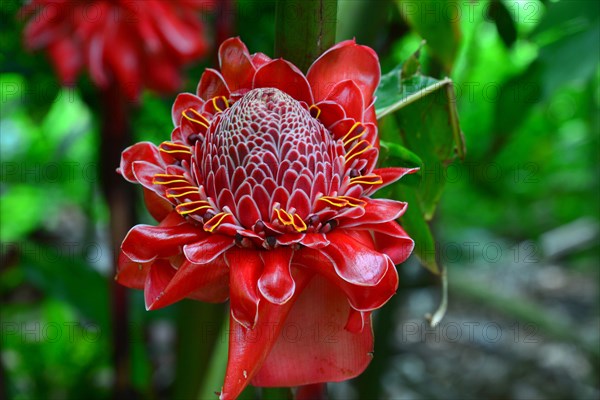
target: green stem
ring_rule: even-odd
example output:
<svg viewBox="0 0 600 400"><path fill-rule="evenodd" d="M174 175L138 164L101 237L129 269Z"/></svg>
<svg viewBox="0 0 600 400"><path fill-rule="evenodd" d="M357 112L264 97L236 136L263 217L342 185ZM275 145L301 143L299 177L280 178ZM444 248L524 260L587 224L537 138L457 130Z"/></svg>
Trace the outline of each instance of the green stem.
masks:
<svg viewBox="0 0 600 400"><path fill-rule="evenodd" d="M197 400L215 399L219 397L215 394L220 391L224 381L228 357L228 350L229 340L228 336L229 330L229 317L224 317L221 325L218 329L218 333L214 348L212 355L209 359L207 367L204 375L196 375L200 381L200 388L197 395Z"/></svg>
<svg viewBox="0 0 600 400"><path fill-rule="evenodd" d="M221 305L211 304L188 300L181 303L179 307L179 313L177 323L178 333L176 375L173 397L177 399L189 399L195 397L200 387L200 378L207 373L207 360L211 359L214 350L223 321L227 314L226 308Z"/></svg>
<svg viewBox="0 0 600 400"><path fill-rule="evenodd" d="M275 55L284 58L293 63L305 72L315 59L335 43L337 16L337 0L278 0L276 7L276 26Z"/></svg>
<svg viewBox="0 0 600 400"><path fill-rule="evenodd" d="M262 393L261 400L292 400L292 394L290 388L280 387L274 388L263 388Z"/></svg>
<svg viewBox="0 0 600 400"><path fill-rule="evenodd" d="M375 6L372 0L347 0L345 1L340 1L338 9L338 20L336 37L338 41L351 39L355 38L358 43L372 47L377 50L378 44L381 44L383 38L389 34L389 15L395 5L391 0L377 0ZM365 23L365 16L368 16L369 23Z"/></svg>

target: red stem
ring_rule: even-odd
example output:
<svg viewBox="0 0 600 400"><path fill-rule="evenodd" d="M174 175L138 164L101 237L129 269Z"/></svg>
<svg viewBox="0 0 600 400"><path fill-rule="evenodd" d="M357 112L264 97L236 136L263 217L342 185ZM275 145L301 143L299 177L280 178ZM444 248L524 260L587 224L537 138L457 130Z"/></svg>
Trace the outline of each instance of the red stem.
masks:
<svg viewBox="0 0 600 400"><path fill-rule="evenodd" d="M115 171L119 164L121 151L131 143L131 137L129 129L128 112L129 106L122 92L118 86L114 85L100 92L102 99L100 161L100 175L103 192L110 211L110 229L111 247L115 252L113 277L116 272L116 262L121 242L130 228L134 224L133 215L133 192L131 188ZM117 283L111 278L110 288L112 316L113 361L115 369L114 398L119 399L132 398L133 391L130 378L130 347L128 319L128 301L127 288Z"/></svg>

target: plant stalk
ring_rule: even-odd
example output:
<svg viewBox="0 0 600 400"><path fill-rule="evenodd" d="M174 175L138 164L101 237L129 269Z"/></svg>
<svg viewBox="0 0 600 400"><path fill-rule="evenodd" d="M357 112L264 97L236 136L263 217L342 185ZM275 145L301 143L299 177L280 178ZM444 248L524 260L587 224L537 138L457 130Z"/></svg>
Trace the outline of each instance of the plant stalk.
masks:
<svg viewBox="0 0 600 400"><path fill-rule="evenodd" d="M275 55L283 58L293 63L305 73L310 66L321 54L335 43L335 39L337 20L337 0L306 0L302 1L292 0L278 0L276 4L276 20Z"/></svg>
<svg viewBox="0 0 600 400"><path fill-rule="evenodd" d="M113 85L101 91L102 107L101 119L100 162L100 179L102 190L110 211L110 237L111 247L115 253L113 257L113 277L116 273L116 263L121 242L134 222L134 206L133 199L134 195L131 185L127 184L125 180L115 172L120 162L121 151L131 143L131 138L128 114L129 106L123 93L117 85ZM128 289L111 279L110 284L110 292L112 316L112 327L113 361L115 370L114 391L114 398L119 399L132 398L134 392L131 383L131 368L128 317Z"/></svg>

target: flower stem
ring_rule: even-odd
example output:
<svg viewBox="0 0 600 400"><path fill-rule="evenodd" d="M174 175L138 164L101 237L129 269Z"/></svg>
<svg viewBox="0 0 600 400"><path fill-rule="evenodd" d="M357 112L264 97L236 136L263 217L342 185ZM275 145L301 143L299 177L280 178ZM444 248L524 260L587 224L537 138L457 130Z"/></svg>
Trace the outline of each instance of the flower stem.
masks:
<svg viewBox="0 0 600 400"><path fill-rule="evenodd" d="M274 388L262 388L262 393L261 400L292 400L292 394L290 388L280 387L276 387Z"/></svg>
<svg viewBox="0 0 600 400"><path fill-rule="evenodd" d="M306 0L302 1L292 0L278 0L276 4L276 22L275 53L276 57L282 57L293 63L305 72L315 59L335 43L337 16L337 0Z"/></svg>
<svg viewBox="0 0 600 400"><path fill-rule="evenodd" d="M186 300L179 305L177 321L178 338L177 345L176 378L175 378L173 398L178 399L190 399L197 395L200 388L201 380L208 372L208 362L215 352L215 346L220 338L219 334L228 313L224 306L194 301Z"/></svg>
<svg viewBox="0 0 600 400"><path fill-rule="evenodd" d="M200 382L198 393L196 398L199 400L213 399L217 398L217 395L223 384L227 364L229 339L228 341L229 327L229 319L226 313L221 323L221 327L217 327L218 333L212 354L207 363L207 367L203 376L198 375Z"/></svg>
<svg viewBox="0 0 600 400"><path fill-rule="evenodd" d="M128 117L128 105L123 94L117 85L113 85L101 91L102 105L101 123L100 174L102 190L110 210L110 228L111 248L117 252L123 239L134 222L133 215L134 210L133 199L133 192L131 186L115 172L120 162L121 150L127 147L131 141ZM115 371L114 398L128 398L132 396L131 373L128 309L128 301L127 288L111 279L112 336L113 342L113 359ZM117 261L117 253L112 260ZM113 274L117 272L115 264Z"/></svg>

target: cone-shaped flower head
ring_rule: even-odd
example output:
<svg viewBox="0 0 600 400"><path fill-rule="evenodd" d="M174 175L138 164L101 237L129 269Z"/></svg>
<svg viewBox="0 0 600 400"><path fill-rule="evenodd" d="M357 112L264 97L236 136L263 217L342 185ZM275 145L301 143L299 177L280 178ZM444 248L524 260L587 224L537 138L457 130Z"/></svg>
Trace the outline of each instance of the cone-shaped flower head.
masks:
<svg viewBox="0 0 600 400"><path fill-rule="evenodd" d="M179 94L172 111L175 127L170 140L159 146L141 142L123 151L120 171L127 180L144 185L148 209L160 223L156 226L138 225L129 232L123 243L117 280L127 286L144 289L147 308L156 310L186 297L212 302L231 301L230 352L222 398L235 398L249 382L261 386L292 386L347 379L362 373L370 360L373 346L369 312L382 306L395 293L399 279L394 265L403 262L412 251L413 243L396 221L406 208L406 203L369 197L373 192L414 171L400 168L377 168L378 141L373 94L380 78L378 59L372 50L348 40L331 48L312 65L306 76L289 62L259 53L250 55L243 43L235 37L222 44L220 51L221 72L209 68L201 77L196 94Z"/></svg>
<svg viewBox="0 0 600 400"><path fill-rule="evenodd" d="M199 14L210 9L215 1L197 0L179 0L175 1L153 0L32 0L20 12L29 19L24 34L25 45L33 50L44 49L48 54L63 84L73 85L81 68L87 68L92 79L97 86L104 88L111 84L118 84L130 99L136 99L143 85L160 92L170 92L177 89L181 82L179 70L183 64L203 56L208 48L204 27Z"/></svg>

